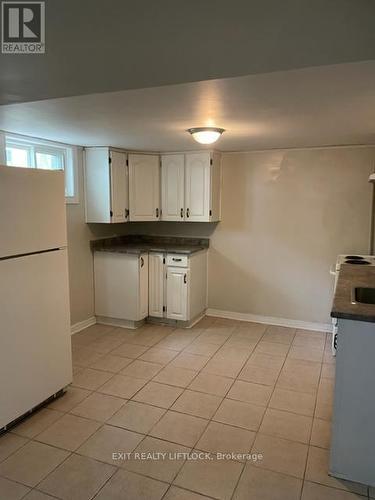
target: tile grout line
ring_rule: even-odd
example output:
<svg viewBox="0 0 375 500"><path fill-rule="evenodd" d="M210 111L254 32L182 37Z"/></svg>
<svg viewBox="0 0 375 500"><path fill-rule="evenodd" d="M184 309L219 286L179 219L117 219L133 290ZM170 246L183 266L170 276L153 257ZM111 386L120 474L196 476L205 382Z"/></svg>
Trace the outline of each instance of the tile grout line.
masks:
<svg viewBox="0 0 375 500"><path fill-rule="evenodd" d="M218 408L213 414L211 418L207 420L207 424L205 428L198 438L193 447L189 446L190 450L190 452L195 449L195 447L203 435L206 431L213 418L217 412ZM180 472L186 463L186 459L182 464L181 466L176 473L171 483L170 482L171 487ZM233 379L233 383L231 385L228 389L226 393L221 399L221 401L218 407L219 408L228 393L233 385L236 379ZM218 349L211 357L210 360L216 354L218 350L225 345L225 344L231 337L234 333L235 332L235 328L234 328L232 333L224 343ZM181 395L176 398L176 399L167 410L167 412L170 411L175 411L171 409L174 403L181 397L183 393L181 393ZM242 366L242 368L253 352L254 348L249 354L248 358L244 362ZM157 424L155 424L148 432L147 436L151 435L149 434L152 430ZM198 371L197 375L202 372L202 371L204 367L202 367L200 371ZM189 416L193 416L194 417L194 415L186 414L182 412L178 412ZM162 417L160 418L158 422L160 422L161 418L167 413L164 413ZM196 338L198 338L205 332L203 332ZM204 417L199 417L195 416L195 417L199 418L203 418ZM140 443L136 446L138 447L141 443ZM170 363L174 360L172 360L168 363ZM179 444L179 445L183 446L187 445L183 445ZM210 361L208 360L206 364ZM240 369L238 373L242 370ZM165 440L167 442L171 442L166 440ZM155 439L159 439L161 438L157 438ZM206 329L203 330L207 330L207 327ZM258 343L260 340L259 338ZM188 347L187 345L185 348ZM142 442L144 441L143 439ZM236 462L239 463L241 462Z"/></svg>
<svg viewBox="0 0 375 500"><path fill-rule="evenodd" d="M110 425L111 424L106 424L106 421L102 423L102 424L98 429L83 442L80 445L77 449L76 452L78 452L78 449L86 443L92 436L106 425ZM132 398L146 386L148 382L146 381L145 380L145 384L137 391L132 395L132 397L126 400L123 406L125 406L127 402L132 400ZM128 470L124 468L126 467L118 466L117 466L113 464L113 467L115 467L115 472L113 473L105 484L112 478L117 471L123 469ZM133 363L134 361L139 359L139 357L146 353L156 345L163 339L162 339L147 349L146 350L146 351L135 358L133 359ZM148 434L136 433L144 436L141 440L135 447L132 451L131 453L147 438ZM119 375L119 373L113 375L110 379L99 387L98 386L97 390L101 388L108 382L113 379L115 375ZM119 346L108 353L109 354L113 352L113 350L114 350L123 345L127 343L125 342ZM98 462L103 463L104 463L108 465L108 462L100 461ZM95 496L97 495L102 488L100 488L98 492L97 492ZM81 455L77 453L79 455L88 458L84 455ZM160 420L165 413L160 417L159 422ZM171 361L178 355L177 353L176 355ZM172 332L176 329L173 329L171 333L174 333ZM100 394L104 394L99 392L98 392ZM128 431L131 432L135 432L133 431ZM134 378L136 377L132 377L130 378Z"/></svg>
<svg viewBox="0 0 375 500"><path fill-rule="evenodd" d="M290 344L282 366L279 372L279 374L273 386L273 389L262 417L257 431L254 440L250 449L250 453L253 451L255 442L260 429L264 419L268 406L268 405L271 400L274 391L276 387L277 381L279 377L284 366L294 338L296 333L296 329L291 343ZM245 463L232 494L231 496L231 500L232 500L238 487L240 481L243 475L246 465L246 463ZM268 326L263 334L261 338L263 338L269 327L270 326Z"/></svg>
<svg viewBox="0 0 375 500"><path fill-rule="evenodd" d="M188 388L198 375L203 372L204 368L209 362L217 353L220 349L226 346L237 348L237 345L230 346L230 341L233 337L239 327L234 327L232 332L222 345L217 345L217 350L209 356L204 356L200 354L190 353L198 356L202 356L208 358L206 363L198 370L196 376L190 381L189 385L183 388L183 392L180 394L182 395L185 390L193 390ZM232 380L231 386L227 390L224 396L220 397L222 398L219 407L228 394L228 393L233 385L238 379L239 374L254 352L259 343L263 340L266 333L269 327L268 325L265 330L252 349L246 359L243 363L242 366L238 372L237 376L235 378L229 377L224 377ZM173 366L171 364L176 357L185 352L191 345L193 343L201 337L210 326L215 325L216 321L208 327L203 328L201 333L195 337L191 342L181 349L177 350L176 354L166 365L162 365L158 373L162 370L168 366ZM62 413L61 419L62 415L71 414L70 412L88 398L94 393L100 394L99 389L108 382L116 375L120 375L122 370L118 370L120 371L115 373L111 372L112 376L105 383L101 385L96 389L92 390L84 388L85 390L89 390L89 394L86 395L85 398L70 409L66 411L57 410ZM144 347L148 347L145 352L141 354L137 357L132 359L132 361L129 366L143 355L153 348L157 348L168 349L174 351L174 349L170 349L167 347L157 347L159 343L166 339L170 335L176 330L173 328L169 335L165 335L164 337L154 344L150 346L142 346ZM171 410L171 408L174 403L180 396L179 395L176 399L168 409L162 408L167 411L165 411L158 421L153 426L144 437L137 446L139 446L149 434L152 430L168 411L175 411L184 414L184 412L179 412L175 410ZM156 373L152 378L146 381L142 388L137 391L130 399L119 397L125 401L121 408L125 406L140 390L157 376ZM213 420L214 417L218 410L218 408L214 413L212 417L208 419L208 423L198 439L192 449L196 446L206 430L208 426ZM84 444L87 440L91 438L93 434L101 429L105 425L113 425L111 424L107 424L108 420L112 417L109 417L108 419L102 422L98 429L91 434L78 448ZM112 350L108 352L103 354L99 359L101 359L106 356L111 354L113 350L117 349L128 342L125 341L118 346L113 348ZM64 449L64 451L69 451L70 453L67 458L67 459L73 454L78 454L77 450L73 451ZM40 442L35 439L40 433L35 436L27 441L23 446L25 446L28 442L33 441ZM280 370L279 375L277 381L279 377L287 358L286 354L284 362ZM269 399L270 400L275 389L277 380L273 386L273 390ZM184 464L182 464L180 468L177 472L174 478L175 479L182 468ZM85 418L88 420L93 420L88 417L84 417L80 416L80 418ZM8 456L5 460L14 453L15 453L19 450L15 450L12 454ZM262 420L263 420L266 410L268 406L269 402L268 402ZM102 462L96 459L92 459L104 463L108 465L108 462ZM289 346L288 353L289 353L292 343ZM119 467L113 466L119 471ZM83 368L90 368L91 365L88 366ZM42 432L51 426L47 426L47 428L40 432ZM217 344L210 344L208 341L207 343L211 345L215 345ZM195 416L187 413L187 414L185 415ZM321 371L322 367L323 360L321 363ZM197 418L201 418L203 417L194 416ZM235 488L235 490L237 486L239 481L239 479ZM202 391L203 394L208 394L210 393L205 393ZM162 440L168 442L172 442L165 440L161 439ZM142 404L149 404L147 403L139 403ZM243 429L242 426L238 428ZM65 459L60 465L64 463ZM175 385L170 387L176 387ZM50 425L52 425L56 422L54 422ZM53 446L52 444L47 446ZM130 377L133 378L138 378L136 377ZM197 392L202 392L200 391L194 391ZM157 406L155 405L149 405L152 406ZM87 345L83 347L88 347ZM73 386L79 388L81 387ZM227 399L232 399L231 397ZM235 425L231 427L236 427ZM260 430L258 429L256 433ZM131 432L135 432L130 430L129 430ZM186 446L185 444L181 446ZM62 448L54 447L60 449ZM108 481L111 479L109 477ZM106 334L101 335L105 336ZM104 369L103 371L107 372ZM163 381L161 384L164 384ZM111 478L114 475L112 474ZM161 438L157 438L155 439L159 439ZM241 478L242 472L240 476ZM46 477L49 475L48 473ZM222 323L217 323L220 324ZM110 330L111 331L114 329ZM134 344L137 345L139 344ZM258 384L261 385L263 384ZM300 391L295 391L298 392ZM175 443L178 444L180 443ZM87 457L90 458L92 457Z"/></svg>
<svg viewBox="0 0 375 500"><path fill-rule="evenodd" d="M318 387L315 400L312 423L310 431L307 455L304 471L303 475L303 479L301 496L302 498L302 495L305 483L307 481L306 476L307 467L310 454L311 442L313 428L318 400L320 383L323 377L322 378L322 373L324 358L325 349L327 342L327 334L326 336L324 346L323 353L320 370L319 374ZM321 484L319 483L314 483L317 484ZM328 470L327 473L328 475Z"/></svg>
<svg viewBox="0 0 375 500"><path fill-rule="evenodd" d="M261 341L268 328L266 327L263 333L258 339L244 362L242 363L241 367L238 372L237 376L234 378L228 377L226 378L231 378L232 382L231 386L227 389L226 393L222 398L218 408L219 408L225 398L233 385L238 378L238 376L245 365L248 361L258 345ZM232 332L230 336L228 337L224 343L220 345L214 354L208 359L206 364L198 371L196 376L200 373L201 373L203 369L206 365L215 355L218 351L228 343L238 329L238 328L234 327ZM194 338L192 342L188 344L176 354L176 356L169 361L162 369L171 364L176 358L180 354L196 340L203 335L204 331L208 329L206 327L201 333L201 334ZM214 417L218 410L218 409L214 412L213 416L209 419L205 429L197 440L195 444L196 445L199 441ZM172 407L176 400L182 395L185 390L187 390L187 387L185 387L183 392L176 399L159 420L158 423L167 411L174 411L176 410L171 410ZM152 430L157 424L155 424L148 432L148 433L140 443L138 443L137 447L143 442ZM181 466L175 476L174 480L184 465L186 461L181 465ZM165 339L161 339L158 343L153 346L152 347L158 346L157 345ZM134 396L138 393L135 393L130 399L131 401ZM148 351L146 349L145 353L141 354L137 359ZM242 470L244 469L245 464L241 464L243 465ZM285 356L285 359L283 365L284 365L287 356ZM194 379L190 382L189 386L192 382L192 381L197 377L194 377ZM176 412L184 414L186 413L181 412ZM163 440L162 438L163 441L169 442L171 441ZM193 415L187 414L186 415L192 416ZM281 371L282 367L280 370L280 374L282 372ZM237 426L232 426L236 428L238 427ZM237 428L244 429L241 427L239 427ZM288 353L290 349L290 345L288 351ZM180 442L175 444L180 444L181 446ZM241 471L240 478L242 474L242 472ZM157 377L155 375L153 378ZM264 411L263 418L265 413ZM172 386L170 387L174 387L176 386ZM194 447L190 449L194 449ZM216 323L215 321L214 324ZM266 407L265 410L266 412ZM156 438L159 439L161 438Z"/></svg>
<svg viewBox="0 0 375 500"><path fill-rule="evenodd" d="M168 363L164 365L160 363L151 362L149 363L161 364L161 369L160 371L170 365L178 356L184 352L187 347L188 347L205 332L201 332L201 334L194 338L192 342L180 350L171 349L166 347L159 347L160 349L164 349L175 352L177 353L175 357L171 359ZM141 357L148 352L151 348L157 348L158 343L162 342L166 337L159 341L155 344L149 347L146 351L135 358L124 358L128 359L132 359L132 363L127 366L130 366L134 361L138 360L142 361L149 362L141 359ZM209 359L206 364L218 353L216 352L225 346L225 345L236 332L236 330L234 330L230 337L226 340L223 344L219 345L217 350ZM258 344L262 341L263 337L266 332L259 338L244 364L246 364L248 360L254 352ZM113 378L112 376L108 381L105 382L96 389L88 389L82 386L72 386L78 388L99 392L98 389L99 389ZM128 376L121 373L122 369L115 373L104 370L97 370L100 371L104 371L107 373L113 373L113 377L115 375ZM295 358L299 361L303 361L311 363L318 363L320 362L307 360L300 358ZM170 384L167 382L159 382L155 381L155 382L171 386L172 387L183 387ZM127 343L128 342L123 342L120 346L116 347L105 355L109 355L116 349ZM224 376L225 378L230 378L236 380L239 375L235 377ZM282 357L282 356L265 353L262 353L271 356ZM263 384L259 383L258 385L264 385L268 387L272 387L272 385ZM84 368L89 368L94 369L91 364ZM291 391L301 393L303 391L298 391L291 389ZM158 375L157 374L151 379L146 380L149 382ZM206 356L197 354L197 356L208 357ZM130 378L140 378L138 377L130 376ZM142 344L128 344L131 345L140 345ZM215 373L205 372L215 375ZM199 370L200 373L203 369L203 368ZM190 386L186 386L185 389L189 387ZM286 345L284 342L282 345ZM143 347L148 347L143 345L142 345ZM224 375L216 375L218 376L222 376ZM215 344L209 344L212 345L217 345ZM196 391L199 392L204 392L202 391ZM191 371L196 371L195 369ZM145 380L144 378L140 380ZM192 383L190 381L189 385Z"/></svg>
<svg viewBox="0 0 375 500"><path fill-rule="evenodd" d="M151 427L141 440L132 451L131 453L132 453L145 441L147 437L152 437L150 438L154 437L149 435L150 432L160 421L169 410L170 409L166 409L166 410L160 417L156 423ZM184 465L186 461L186 459L181 465L181 466L177 471L173 478L173 479L169 484L168 482L169 486L167 489L165 493L166 495L173 482ZM128 401L134 401L132 398L145 387L145 385L151 381L149 379L144 385L141 389L134 394L133 395ZM122 466L114 466L117 467L117 470L126 470L130 472L134 473L134 471L128 470L124 465ZM167 366L179 355L179 351L177 351L178 353L175 357L170 360L167 364L163 366L160 371ZM152 346L147 350L142 355L149 351L149 350L160 342L165 339L161 339L161 340ZM179 397L178 395L172 404L171 404L169 408L173 405L178 398ZM190 447L186 447L189 448L191 453L192 448ZM112 474L111 478L109 478L107 482L114 476ZM169 443L171 441L163 440L164 441ZM148 477L150 476L144 475L142 476L144 477ZM155 478L150 477L150 478L155 480ZM125 406L126 402L125 404L122 406ZM101 487L99 491L102 489ZM139 359L139 356L138 358L135 359ZM153 380L153 379L154 378L150 379ZM180 443L179 446L181 446ZM105 425L104 423L103 426ZM135 431L130 431L133 432ZM186 445L181 445L184 446ZM104 489L104 484L103 487ZM165 496L164 494L163 497Z"/></svg>
<svg viewBox="0 0 375 500"><path fill-rule="evenodd" d="M219 350L227 344L235 332L237 330L233 330L232 334L228 337L226 341L218 347L215 353L211 355L210 359L207 362L198 372L196 376L200 373L201 373L203 369L210 360L217 352ZM174 358L161 368L161 370L172 363L173 360L180 354L186 351L184 350L192 344L190 343L191 344L187 344L184 348L179 350L177 355ZM265 333L266 332L264 332L250 353L247 359L242 366L244 366L250 357L253 353L257 345L262 340ZM272 398L272 395L276 387L276 384L279 377L281 373L283 367L287 359L287 356L286 356L282 367L279 373L279 375L274 385L273 386L273 390L271 396ZM323 362L324 364L324 360L323 358L320 362L320 373L321 375L322 368ZM237 377L233 379L231 377L227 377L227 378L231 378L233 381L231 386L233 386L234 382L238 379L238 374ZM204 332L200 332L202 333L193 339L192 343L200 337ZM177 410L171 410L171 406L175 403L171 403L173 404L165 411L175 411ZM189 386L187 386L182 389L186 390L189 389ZM317 393L316 392L315 399L315 407L316 405ZM289 353L292 343L289 346L288 353ZM212 420L212 417L206 427L207 429L207 427ZM230 387L227 391L226 396L229 391L230 391ZM314 416L313 414L312 420L314 419L315 411L314 412ZM319 383L321 378L325 378L320 376L319 381ZM189 385L190 385L195 378L191 381ZM303 359L300 361L308 361ZM313 363L317 363L316 361L312 361ZM311 434L312 428L311 426L310 434ZM153 344L155 345L151 347L156 347L154 346L158 344ZM299 391L292 391L295 392L301 392ZM184 412L178 412L178 410L177 411L178 413L182 413ZM222 400L222 402L225 397L225 395ZM185 414L191 416L193 416L189 414ZM202 436L203 434L206 431L203 431ZM154 380L152 379L147 382ZM164 416L166 412L162 415ZM171 442L166 440L165 440L167 442ZM177 387L175 386L170 386L173 387ZM291 413L295 413L293 412L288 412ZM181 470L182 466L181 467L179 470ZM153 378L157 376L155 374L155 376ZM199 392L201 391L197 391L195 392ZM197 418L201 418L203 417L199 417ZM155 425L152 427L155 427L156 423ZM197 442L198 442L200 438L199 438ZM168 347L165 348L168 349ZM149 350L145 351L146 352ZM167 385L169 384L164 384ZM161 438L156 438L159 439Z"/></svg>
<svg viewBox="0 0 375 500"><path fill-rule="evenodd" d="M143 442L144 442L146 438L150 436L150 433L160 421L168 411L172 411L169 409L174 405L177 400L183 393L183 391L172 403L169 407L156 423L149 429L143 440L139 443L135 449ZM184 466L187 460L185 459L174 475L172 480L169 484L168 488L163 496L163 499L171 487L173 483ZM196 337L195 337L193 341L200 337L207 328L204 328L202 332ZM189 446L186 447L189 449L189 454L194 448L190 446ZM168 362L166 366L168 366L178 355ZM191 346L191 343L184 347L187 348L190 344ZM199 371L198 371L196 376L201 372ZM178 444L180 445L178 446L186 446L184 445ZM197 441L198 442L200 438L200 436ZM206 429L208 425L209 424L204 428ZM155 439L159 439L161 438L157 438ZM165 441L168 442L170 441Z"/></svg>
<svg viewBox="0 0 375 500"><path fill-rule="evenodd" d="M221 401L217 408L212 415L210 419L208 419L207 424L202 432L191 449L191 451L195 449L198 443L206 431L209 426L213 421L213 419L225 398L228 393L235 382L236 379L234 379L231 385L227 390L225 394L221 399ZM207 362L205 366L225 344L231 338L235 331L235 328L224 344L220 347L217 350L210 358ZM187 460L186 459L176 474L171 484L170 489L176 479L178 475L186 464ZM247 359L242 366L242 368L251 355L253 351L252 349ZM198 374L201 373L204 367L202 367ZM195 493L201 494L202 493L192 490ZM245 464L242 464L242 470L243 468ZM241 368L238 373L243 369ZM235 462L238 463L240 462Z"/></svg>
<svg viewBox="0 0 375 500"><path fill-rule="evenodd" d="M66 411L56 410L53 411L59 411L62 413L61 417L49 425L39 433L31 438L23 436L14 432L12 433L18 436L28 439L21 447L17 449L9 455L3 460L0 462L3 462L9 458L20 449L31 442L37 442L61 450L70 452L69 456L78 450L69 450L45 443L36 439L37 437L49 428L56 422L61 418L66 415L75 415L69 412L84 401L88 398L94 393L103 394L98 391L98 389L102 388L106 383L113 379L114 376L119 374L119 372L113 373L111 377L105 382L101 385L95 389L89 389L82 387L71 385L72 387L80 389L88 390L91 392L81 401L75 406L69 410ZM161 342L176 330L176 328L173 328L168 336L167 335L151 346L142 346L144 347L148 347L145 352L141 354L136 358L133 359L133 362L141 356L157 345ZM82 443L80 445L77 449L84 444L87 440L91 438L93 434L101 429L105 425L107 421L103 422L94 420L95 422L101 423L100 427L95 431ZM119 345L120 346L115 347L110 351L106 353L103 353L103 357L112 353L116 349L117 349L128 342L125 341ZM101 334L100 337L101 338L105 337L108 333L118 328L116 327L112 327L108 331ZM201 333L194 338L192 342L188 344L185 348L187 347L204 333L204 330L208 330L206 326ZM176 356L169 361L167 365L161 366L165 367L183 351L176 351ZM119 398L125 400L124 406L127 402L131 400L131 398L128 399L124 398ZM132 396L133 397L148 383L147 380L143 387ZM84 418L88 420L92 421L92 419L86 417L78 416L80 418ZM89 366L81 367L85 369L90 368L90 364ZM87 345L83 345L80 347L87 347ZM47 408L49 407L47 406L40 409ZM30 415L29 419L30 418L34 415ZM175 401L180 397L178 396ZM135 376L130 378L136 378ZM109 371L105 373L110 373ZM175 385L171 387L176 387ZM95 341L99 339L95 339ZM173 402L171 406L174 404Z"/></svg>

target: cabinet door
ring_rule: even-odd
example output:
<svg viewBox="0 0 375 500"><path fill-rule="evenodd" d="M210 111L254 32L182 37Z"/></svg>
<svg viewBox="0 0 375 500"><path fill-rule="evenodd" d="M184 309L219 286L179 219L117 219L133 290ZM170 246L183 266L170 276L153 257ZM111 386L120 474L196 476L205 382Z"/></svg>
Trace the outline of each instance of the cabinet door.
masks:
<svg viewBox="0 0 375 500"><path fill-rule="evenodd" d="M192 153L186 154L185 163L185 195L186 221L201 221L206 222L210 220L210 153L202 152L204 153Z"/></svg>
<svg viewBox="0 0 375 500"><path fill-rule="evenodd" d="M179 221L184 220L184 157L183 153L178 155L164 155L161 157L162 167L162 180L161 184L162 196L162 220L171 221Z"/></svg>
<svg viewBox="0 0 375 500"><path fill-rule="evenodd" d="M150 252L149 257L149 316L158 317L163 317L164 295L164 272L164 257L162 253L156 253Z"/></svg>
<svg viewBox="0 0 375 500"><path fill-rule="evenodd" d="M140 259L138 255L106 252L94 252L94 273L95 295L95 312L96 316L100 316L135 321L140 319L140 298L141 294L140 289Z"/></svg>
<svg viewBox="0 0 375 500"><path fill-rule="evenodd" d="M139 315L138 320L143 319L148 316L148 284L149 264L149 260L148 255L149 254L145 253L140 255L139 262L139 294L140 292L139 299Z"/></svg>
<svg viewBox="0 0 375 500"><path fill-rule="evenodd" d="M160 214L160 171L159 156L155 155L133 154L129 154L128 158L129 162L129 199L130 221L150 221L159 220Z"/></svg>
<svg viewBox="0 0 375 500"><path fill-rule="evenodd" d="M128 180L126 162L126 153L110 151L110 160L111 196L111 222L127 222L128 206Z"/></svg>
<svg viewBox="0 0 375 500"><path fill-rule="evenodd" d="M112 223L111 212L111 184L109 162L109 152L108 148L86 148L85 152L85 193L86 223Z"/></svg>
<svg viewBox="0 0 375 500"><path fill-rule="evenodd" d="M189 270L185 268L168 267L167 274L167 318L185 321L188 320L188 298L189 276Z"/></svg>

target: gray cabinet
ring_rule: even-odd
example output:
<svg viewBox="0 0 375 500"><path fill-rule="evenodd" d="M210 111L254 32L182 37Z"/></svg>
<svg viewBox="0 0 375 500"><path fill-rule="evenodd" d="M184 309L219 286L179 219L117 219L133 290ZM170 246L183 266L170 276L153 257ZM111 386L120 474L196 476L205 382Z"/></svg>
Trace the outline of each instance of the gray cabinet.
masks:
<svg viewBox="0 0 375 500"><path fill-rule="evenodd" d="M336 373L332 430L330 472L336 477L375 486L375 400L374 396L375 372L374 354L375 350L375 323L338 319L338 342L336 360Z"/></svg>

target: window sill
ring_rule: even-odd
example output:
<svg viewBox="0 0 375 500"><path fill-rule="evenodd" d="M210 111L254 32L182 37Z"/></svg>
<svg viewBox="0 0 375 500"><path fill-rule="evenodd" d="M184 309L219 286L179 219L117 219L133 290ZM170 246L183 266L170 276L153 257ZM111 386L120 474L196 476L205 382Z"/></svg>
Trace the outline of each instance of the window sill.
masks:
<svg viewBox="0 0 375 500"><path fill-rule="evenodd" d="M78 197L66 197L65 200L65 204L68 205L77 205L79 204L79 200Z"/></svg>

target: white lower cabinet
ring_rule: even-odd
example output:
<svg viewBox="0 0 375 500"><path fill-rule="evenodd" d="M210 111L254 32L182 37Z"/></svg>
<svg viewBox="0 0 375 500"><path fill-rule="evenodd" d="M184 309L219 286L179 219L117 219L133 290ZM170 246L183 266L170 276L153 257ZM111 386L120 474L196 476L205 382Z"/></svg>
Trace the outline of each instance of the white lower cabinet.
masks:
<svg viewBox="0 0 375 500"><path fill-rule="evenodd" d="M150 253L149 282L149 316L159 318L163 317L167 319L188 322L193 320L205 311L207 304L207 251L202 251L189 255Z"/></svg>
<svg viewBox="0 0 375 500"><path fill-rule="evenodd" d="M121 321L127 321L136 322L142 320L148 316L148 253L140 254L142 255L99 251L94 253L95 306L95 313L97 317L100 317L101 321L113 324L121 324Z"/></svg>
<svg viewBox="0 0 375 500"><path fill-rule="evenodd" d="M164 255L161 253L150 252L149 257L149 287L148 291L149 297L149 315L157 318L163 317L165 308L164 303L164 299L165 261Z"/></svg>
<svg viewBox="0 0 375 500"><path fill-rule="evenodd" d="M122 326L136 326L135 323L148 317L185 322L191 322L203 314L207 306L207 251L203 250L190 255L170 254L152 251L140 255L101 251L94 252L95 306L95 313L100 322Z"/></svg>
<svg viewBox="0 0 375 500"><path fill-rule="evenodd" d="M189 273L189 269L185 268L167 267L167 296L166 300L167 306L167 318L178 320L186 321L189 319L188 314L189 309L188 304L189 295L188 291L189 285L189 281L188 277Z"/></svg>

